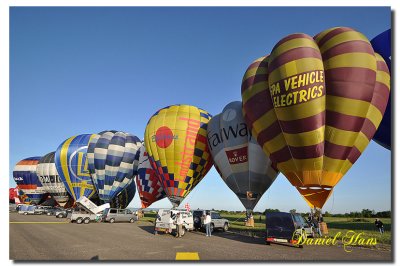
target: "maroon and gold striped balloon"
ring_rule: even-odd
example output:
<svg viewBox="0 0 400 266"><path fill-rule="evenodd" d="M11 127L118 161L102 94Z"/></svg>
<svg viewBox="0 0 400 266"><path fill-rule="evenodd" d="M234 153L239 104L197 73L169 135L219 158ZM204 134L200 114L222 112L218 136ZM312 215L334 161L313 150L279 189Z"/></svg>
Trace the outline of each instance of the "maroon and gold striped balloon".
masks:
<svg viewBox="0 0 400 266"><path fill-rule="evenodd" d="M380 123L388 100L390 87L390 75L384 61L379 55L375 54L371 45L364 35L349 28L340 27L325 30L313 38L305 34L293 34L284 38L276 44L269 56L259 58L249 66L243 78L242 87L243 112L247 123L265 152L287 178L299 191L310 206L321 208L329 197L333 188L356 161L369 143Z"/></svg>

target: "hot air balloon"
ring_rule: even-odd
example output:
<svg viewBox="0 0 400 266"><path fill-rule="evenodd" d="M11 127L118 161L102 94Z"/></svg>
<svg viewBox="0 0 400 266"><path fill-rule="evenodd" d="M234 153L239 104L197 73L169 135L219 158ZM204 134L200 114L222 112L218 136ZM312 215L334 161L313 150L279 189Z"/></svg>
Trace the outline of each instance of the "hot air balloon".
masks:
<svg viewBox="0 0 400 266"><path fill-rule="evenodd" d="M83 134L81 135L73 136L63 142L57 149L55 155L55 163L57 171L65 187L74 200L75 201L82 196L90 198L94 195L95 191L88 169L87 150L90 139L96 135L94 134Z"/></svg>
<svg viewBox="0 0 400 266"><path fill-rule="evenodd" d="M379 144L387 149L391 150L391 97L390 95L388 102L382 121L379 126L373 138L373 140ZM375 52L381 55L385 61L390 71L391 71L391 29L388 29L372 39L371 44Z"/></svg>
<svg viewBox="0 0 400 266"><path fill-rule="evenodd" d="M216 168L224 181L227 185L238 197L246 209L250 214L264 193L271 185L279 174L276 168L265 154L249 131L242 114L242 103L238 101L229 103L223 110L222 113L213 117L208 124L207 131L207 135L208 145Z"/></svg>
<svg viewBox="0 0 400 266"><path fill-rule="evenodd" d="M145 144L150 160L152 166L160 180L167 195L174 207L178 207L181 202L202 179L212 166L212 160L208 150L206 136L207 124L211 117L209 113L201 109L194 106L184 105L171 105L156 112L150 119L146 127L145 134Z"/></svg>
<svg viewBox="0 0 400 266"><path fill-rule="evenodd" d="M19 203L18 200L19 202L18 195L18 187L14 187L16 188L9 188L9 203Z"/></svg>
<svg viewBox="0 0 400 266"><path fill-rule="evenodd" d="M41 200L45 192L36 173L36 169L38 164L41 157L31 157L25 159L18 162L14 168L13 177L20 191L27 196L28 200L26 200L32 204L38 204Z"/></svg>
<svg viewBox="0 0 400 266"><path fill-rule="evenodd" d="M135 155L142 144L139 138L131 134L119 131L103 131L92 138L89 144L88 151L89 172L91 173L93 182L95 186L100 199L101 200L106 203L110 203L113 198L129 185L134 176L137 172L138 160L135 160Z"/></svg>
<svg viewBox="0 0 400 266"><path fill-rule="evenodd" d="M136 177L136 182L139 194L141 201L142 208L147 208L153 203L166 197L164 190L158 176L152 167L149 160L147 152L144 145L140 147L139 153L139 158L138 173Z"/></svg>
<svg viewBox="0 0 400 266"><path fill-rule="evenodd" d="M243 109L246 121L260 145L277 167L297 189L311 207L322 207L330 195L334 187L356 161L369 143L381 121L389 97L390 85L390 77L388 69L382 57L375 53L370 43L364 35L349 28L340 27L326 30L317 35L314 39L306 34L293 34L284 38L276 44L270 56L262 57L251 64L245 73L242 84Z"/></svg>
<svg viewBox="0 0 400 266"><path fill-rule="evenodd" d="M36 173L42 185L44 190L49 193L60 206L64 206L69 199L69 196L64 184L61 180L56 168L55 163L55 152L50 152L41 158L37 166Z"/></svg>
<svg viewBox="0 0 400 266"><path fill-rule="evenodd" d="M136 189L136 185L134 181L134 179L131 179L127 186L115 197L111 200L110 207L113 208L123 209L127 208L129 204L133 199L135 195Z"/></svg>

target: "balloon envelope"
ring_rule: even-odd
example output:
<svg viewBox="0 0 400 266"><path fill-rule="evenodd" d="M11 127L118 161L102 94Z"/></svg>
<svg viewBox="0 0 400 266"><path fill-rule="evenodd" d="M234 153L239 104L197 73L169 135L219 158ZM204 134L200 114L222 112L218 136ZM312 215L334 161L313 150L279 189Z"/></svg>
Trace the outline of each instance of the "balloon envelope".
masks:
<svg viewBox="0 0 400 266"><path fill-rule="evenodd" d="M131 134L119 131L105 131L98 134L90 141L88 149L88 156L89 170L91 174L94 185L100 198L103 202L110 203L112 199L116 196L131 183L133 177L137 172L138 160L135 160L135 155L142 144L139 138Z"/></svg>
<svg viewBox="0 0 400 266"><path fill-rule="evenodd" d="M252 128L253 134L265 152L287 178L298 190L310 206L321 208L329 197L333 188L356 161L369 143L381 121L388 100L390 89L390 76L384 60L374 52L371 45L364 35L349 28L330 28L313 38L305 34L293 34L286 37L276 44L270 56L262 57L251 64L245 74L242 85L243 107L247 124Z"/></svg>
<svg viewBox="0 0 400 266"><path fill-rule="evenodd" d="M141 200L142 208L147 208L153 203L166 197L165 193L159 178L150 163L147 152L144 145L140 147L139 153L139 160L138 173L136 177L136 182L138 190L139 195Z"/></svg>
<svg viewBox="0 0 400 266"><path fill-rule="evenodd" d="M201 109L194 106L184 105L172 105L159 110L150 119L146 127L145 134L145 145L153 168L156 172L170 201L174 206L178 206L181 202L202 179L212 166L212 160L208 150L206 136L207 124L211 117L209 113Z"/></svg>
<svg viewBox="0 0 400 266"><path fill-rule="evenodd" d="M373 138L373 140L379 144L387 149L391 150L391 97L390 95L388 102L382 121L377 130ZM391 71L391 29L388 29L372 39L371 42L375 52L381 55L385 61L390 71Z"/></svg>
<svg viewBox="0 0 400 266"><path fill-rule="evenodd" d="M278 174L276 167L271 165L272 162L266 156L263 151L249 131L242 114L242 102L230 102L223 110L221 114L214 116L210 121L207 128L207 132L208 146L211 152L215 167L226 184L237 196L247 210L253 210L265 191L269 188L276 178Z"/></svg>
<svg viewBox="0 0 400 266"><path fill-rule="evenodd" d="M57 202L59 205L64 206L67 201L69 200L69 196L67 191L57 171L55 164L55 152L50 152L41 158L37 166L36 173L42 185L44 190L50 194Z"/></svg>
<svg viewBox="0 0 400 266"><path fill-rule="evenodd" d="M71 137L62 143L57 149L55 155L55 162L57 171L68 192L73 198L75 201L82 196L89 198L94 195L95 191L88 169L87 150L90 139L96 135L94 134L84 134Z"/></svg>
<svg viewBox="0 0 400 266"><path fill-rule="evenodd" d="M14 168L13 173L13 177L21 193L25 194L29 202L33 204L38 204L41 200L43 196L45 191L44 191L41 183L36 173L36 169L38 164L41 157L31 157L25 159L18 162Z"/></svg>
<svg viewBox="0 0 400 266"><path fill-rule="evenodd" d="M133 199L135 195L136 191L136 185L134 181L134 179L131 179L126 187L115 197L111 200L110 207L113 208L123 209L127 208L129 204Z"/></svg>

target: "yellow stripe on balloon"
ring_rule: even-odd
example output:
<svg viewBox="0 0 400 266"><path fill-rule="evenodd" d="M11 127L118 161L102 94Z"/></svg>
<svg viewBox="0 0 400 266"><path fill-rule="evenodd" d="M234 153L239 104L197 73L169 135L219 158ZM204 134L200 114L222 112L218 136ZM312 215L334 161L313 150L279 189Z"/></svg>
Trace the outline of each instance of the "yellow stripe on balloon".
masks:
<svg viewBox="0 0 400 266"><path fill-rule="evenodd" d="M325 126L320 127L320 128L310 131L297 133L295 134L284 133L284 138L286 141L287 145L295 147L299 147L316 145L324 141Z"/></svg>
<svg viewBox="0 0 400 266"><path fill-rule="evenodd" d="M336 159L325 156L324 155L323 162L324 162L323 166L323 170L329 172L334 172L341 173L344 175L352 165L347 159L345 160Z"/></svg>
<svg viewBox="0 0 400 266"><path fill-rule="evenodd" d="M260 132L265 129L272 125L277 120L276 116L275 111L276 110L272 109L266 113L259 118L259 119L254 122L252 127L254 131Z"/></svg>
<svg viewBox="0 0 400 266"><path fill-rule="evenodd" d="M298 169L299 171L314 170L322 169L323 161L323 156L320 156L320 157L308 159L292 159L289 161L278 163L277 165L281 172L284 172L291 171L294 169Z"/></svg>
<svg viewBox="0 0 400 266"><path fill-rule="evenodd" d="M269 74L269 85L275 84L277 82L285 78L293 76L302 73L310 71L324 70L324 66L321 59L317 58L301 58L303 59L294 60L282 65L274 70Z"/></svg>
<svg viewBox="0 0 400 266"><path fill-rule="evenodd" d="M335 56L328 59L324 61L325 70L327 70L337 68L342 68L347 67L345 68L355 67L371 69L372 71L376 71L377 69L376 60L375 56L372 55L367 53L359 53L353 52L355 53L346 53Z"/></svg>
<svg viewBox="0 0 400 266"><path fill-rule="evenodd" d="M280 133L272 139L266 142L264 145L266 145L271 154L272 153L276 152L280 150L287 145L287 144L284 137L282 133Z"/></svg>
<svg viewBox="0 0 400 266"><path fill-rule="evenodd" d="M275 58L284 53L290 50L303 47L306 48L312 48L318 51L320 50L314 40L305 38L304 37L300 37L298 38L292 39L285 42L284 42L277 47L274 48L273 52L270 57L270 62L272 62Z"/></svg>
<svg viewBox="0 0 400 266"><path fill-rule="evenodd" d="M289 121L301 119L316 115L320 113L325 111L325 96L326 98L325 94L324 96L312 100L307 102L287 107L283 108L276 108L275 111L278 118L282 121Z"/></svg>
<svg viewBox="0 0 400 266"><path fill-rule="evenodd" d="M315 41L318 42L323 38L330 32L334 30L340 28L338 27L332 27L334 28L330 28L326 30L325 30L318 34L317 38L315 38Z"/></svg>
<svg viewBox="0 0 400 266"><path fill-rule="evenodd" d="M378 109L374 106L367 102L360 100L351 99L337 96L329 96L329 101L327 101L327 110L336 112L347 115L360 117L364 118L368 118L375 126L377 128L379 124L382 119L382 115Z"/></svg>
<svg viewBox="0 0 400 266"><path fill-rule="evenodd" d="M328 126L326 126L325 139L331 143L338 145L350 147L355 146L360 150L362 147L366 147L367 144L368 146L369 141L367 137L361 132L358 132L343 130L334 127ZM356 139L360 137L361 138L358 142L358 148L355 144Z"/></svg>
<svg viewBox="0 0 400 266"><path fill-rule="evenodd" d="M244 104L251 98L257 94L269 88L268 82L266 81L261 81L263 82L259 82L254 85L249 87L249 88L242 93L243 104Z"/></svg>
<svg viewBox="0 0 400 266"><path fill-rule="evenodd" d="M254 67L252 68L247 70L243 78L243 80L245 80L256 75L257 73L257 75L262 74L267 74L267 68L265 67Z"/></svg>
<svg viewBox="0 0 400 266"><path fill-rule="evenodd" d="M362 34L358 32L354 31L345 31L334 36L321 46L320 49L321 53L323 53L328 50L342 43L348 42L351 41L363 41L369 44L369 40Z"/></svg>
<svg viewBox="0 0 400 266"><path fill-rule="evenodd" d="M71 182L69 173L68 168L68 149L71 143L75 138L77 136L73 136L71 137L65 141L61 149L60 154L60 160L63 174L64 174L66 180L72 194L73 198L77 199Z"/></svg>

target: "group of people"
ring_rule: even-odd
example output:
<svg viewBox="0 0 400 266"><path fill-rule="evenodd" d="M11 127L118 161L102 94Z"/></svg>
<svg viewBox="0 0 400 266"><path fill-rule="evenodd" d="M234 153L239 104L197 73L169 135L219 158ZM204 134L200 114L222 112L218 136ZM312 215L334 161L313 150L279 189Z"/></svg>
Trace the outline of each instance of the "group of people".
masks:
<svg viewBox="0 0 400 266"><path fill-rule="evenodd" d="M316 231L316 233L320 236L322 236L322 233L320 227L320 223L324 222L323 221L323 217L322 214L319 210L315 209L314 208L314 213L312 210L309 214L308 219L308 223L314 227Z"/></svg>
<svg viewBox="0 0 400 266"><path fill-rule="evenodd" d="M177 232L175 237L180 238L182 237L183 233L183 222L182 215L178 212L176 215L174 223L176 226L176 232ZM206 235L207 237L211 237L211 217L210 212L206 212L203 217L203 223L205 227L206 231Z"/></svg>

